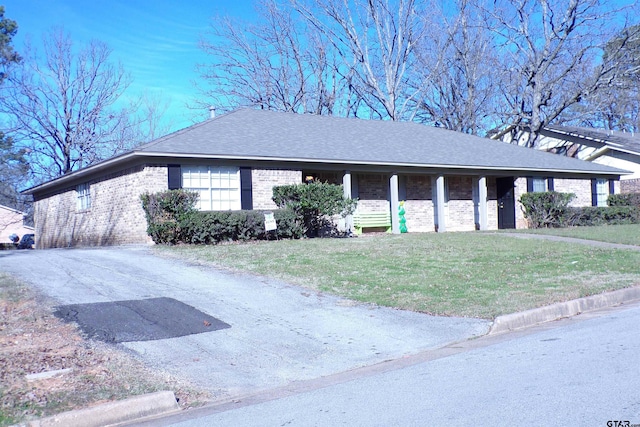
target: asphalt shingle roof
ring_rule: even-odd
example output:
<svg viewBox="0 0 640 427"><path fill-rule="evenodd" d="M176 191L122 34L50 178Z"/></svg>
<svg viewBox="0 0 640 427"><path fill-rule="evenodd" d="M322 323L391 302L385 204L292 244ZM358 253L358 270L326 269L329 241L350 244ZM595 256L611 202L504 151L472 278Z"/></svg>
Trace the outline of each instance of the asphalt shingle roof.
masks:
<svg viewBox="0 0 640 427"><path fill-rule="evenodd" d="M415 123L351 119L305 114L283 113L263 110L241 109L168 135L136 149L137 154L187 155L232 158L308 161L331 163L405 165L484 169L496 169L607 173L619 173L623 171L609 167L462 133Z"/></svg>
<svg viewBox="0 0 640 427"><path fill-rule="evenodd" d="M622 149L640 154L640 135L623 132L572 126L547 126L546 129L556 133L566 134L575 137L591 139L602 143L608 146L612 149Z"/></svg>
<svg viewBox="0 0 640 427"><path fill-rule="evenodd" d="M26 190L27 194L47 190L90 174L100 174L136 157L198 158L277 161L282 162L301 162L348 165L373 165L391 167L412 167L505 172L511 174L552 174L557 173L578 176L618 176L627 172L607 166L444 129L414 123L340 118L336 117L276 112L263 110L242 109L211 119L165 136L123 154Z"/></svg>

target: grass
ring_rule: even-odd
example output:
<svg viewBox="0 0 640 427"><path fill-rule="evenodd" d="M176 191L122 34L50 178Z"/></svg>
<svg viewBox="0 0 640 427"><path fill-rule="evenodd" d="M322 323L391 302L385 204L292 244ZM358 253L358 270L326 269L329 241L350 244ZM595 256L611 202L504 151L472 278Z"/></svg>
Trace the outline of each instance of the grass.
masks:
<svg viewBox="0 0 640 427"><path fill-rule="evenodd" d="M607 242L632 245L640 245L640 224L634 224L632 225L609 225L594 227L580 227L560 228L521 230L516 231L529 233L552 235L577 238Z"/></svg>
<svg viewBox="0 0 640 427"><path fill-rule="evenodd" d="M33 418L51 415L71 409L81 408L94 404L161 390L173 390L183 406L197 405L199 399L208 399L208 393L194 389L190 384L159 371L154 371L144 366L142 362L108 344L84 340L75 325L66 324L52 315L51 302L22 282L0 272L0 361L0 427L26 422ZM69 372L58 377L29 381L26 374L70 368Z"/></svg>
<svg viewBox="0 0 640 427"><path fill-rule="evenodd" d="M434 314L488 318L575 298L640 284L640 251L604 249L552 241L519 239L500 234L478 233L426 233L399 235L379 234L350 239L313 239L293 241L278 241L212 246L157 246L158 252L197 262L202 262L229 269L247 271L280 279L316 290L330 293L363 302Z"/></svg>

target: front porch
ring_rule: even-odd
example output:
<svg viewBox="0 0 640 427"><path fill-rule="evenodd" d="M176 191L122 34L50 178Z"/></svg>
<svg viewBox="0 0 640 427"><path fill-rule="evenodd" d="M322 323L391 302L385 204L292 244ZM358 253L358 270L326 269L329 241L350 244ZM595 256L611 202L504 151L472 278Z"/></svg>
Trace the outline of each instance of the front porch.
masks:
<svg viewBox="0 0 640 427"><path fill-rule="evenodd" d="M304 181L314 179L335 184L342 184L345 196L359 199L357 213L389 212L391 219L391 232L400 233L400 219L398 214L400 201L404 201L405 218L408 232L431 232L489 230L499 229L502 225L499 217L505 205L498 202L497 177L445 174L435 175L412 173L381 173L365 171L337 171L303 170ZM515 203L510 203L512 211L507 215L515 215ZM352 228L352 219L348 217L345 226ZM513 192L508 196L513 198Z"/></svg>

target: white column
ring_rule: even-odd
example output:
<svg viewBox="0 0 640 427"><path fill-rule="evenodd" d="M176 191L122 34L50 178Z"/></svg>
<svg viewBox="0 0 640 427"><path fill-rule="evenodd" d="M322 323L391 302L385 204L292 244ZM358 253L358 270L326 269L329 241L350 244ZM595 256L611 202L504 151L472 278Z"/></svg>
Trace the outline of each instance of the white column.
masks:
<svg viewBox="0 0 640 427"><path fill-rule="evenodd" d="M343 176L343 194L345 198L351 198L352 196L351 190L352 188L351 175L351 171L344 171ZM345 219L345 232L349 232L353 231L353 215L348 215Z"/></svg>
<svg viewBox="0 0 640 427"><path fill-rule="evenodd" d="M488 230L488 221L487 188L487 181L485 176L479 178L478 183L478 198L479 220L479 226L480 230Z"/></svg>
<svg viewBox="0 0 640 427"><path fill-rule="evenodd" d="M445 177L441 175L436 178L436 204L438 223L438 232L445 232L446 230L445 200Z"/></svg>
<svg viewBox="0 0 640 427"><path fill-rule="evenodd" d="M389 180L390 190L391 219L392 229L392 234L400 234L399 221L398 211L399 209L399 190L398 177L397 173L392 173Z"/></svg>

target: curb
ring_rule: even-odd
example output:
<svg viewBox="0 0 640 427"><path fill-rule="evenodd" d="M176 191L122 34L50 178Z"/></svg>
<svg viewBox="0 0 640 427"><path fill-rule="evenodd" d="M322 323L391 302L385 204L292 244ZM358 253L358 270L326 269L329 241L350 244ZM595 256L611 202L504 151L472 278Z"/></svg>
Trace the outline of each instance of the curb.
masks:
<svg viewBox="0 0 640 427"><path fill-rule="evenodd" d="M496 317L487 335L489 335L511 331L528 327L562 318L574 316L582 313L638 300L640 300L640 286L637 286L582 298L516 313Z"/></svg>
<svg viewBox="0 0 640 427"><path fill-rule="evenodd" d="M100 427L116 425L143 418L161 415L166 415L180 411L174 393L170 391L161 391L153 393L137 396L123 400L103 404L88 408L66 412L26 423L30 427L52 427L56 426L73 427Z"/></svg>

